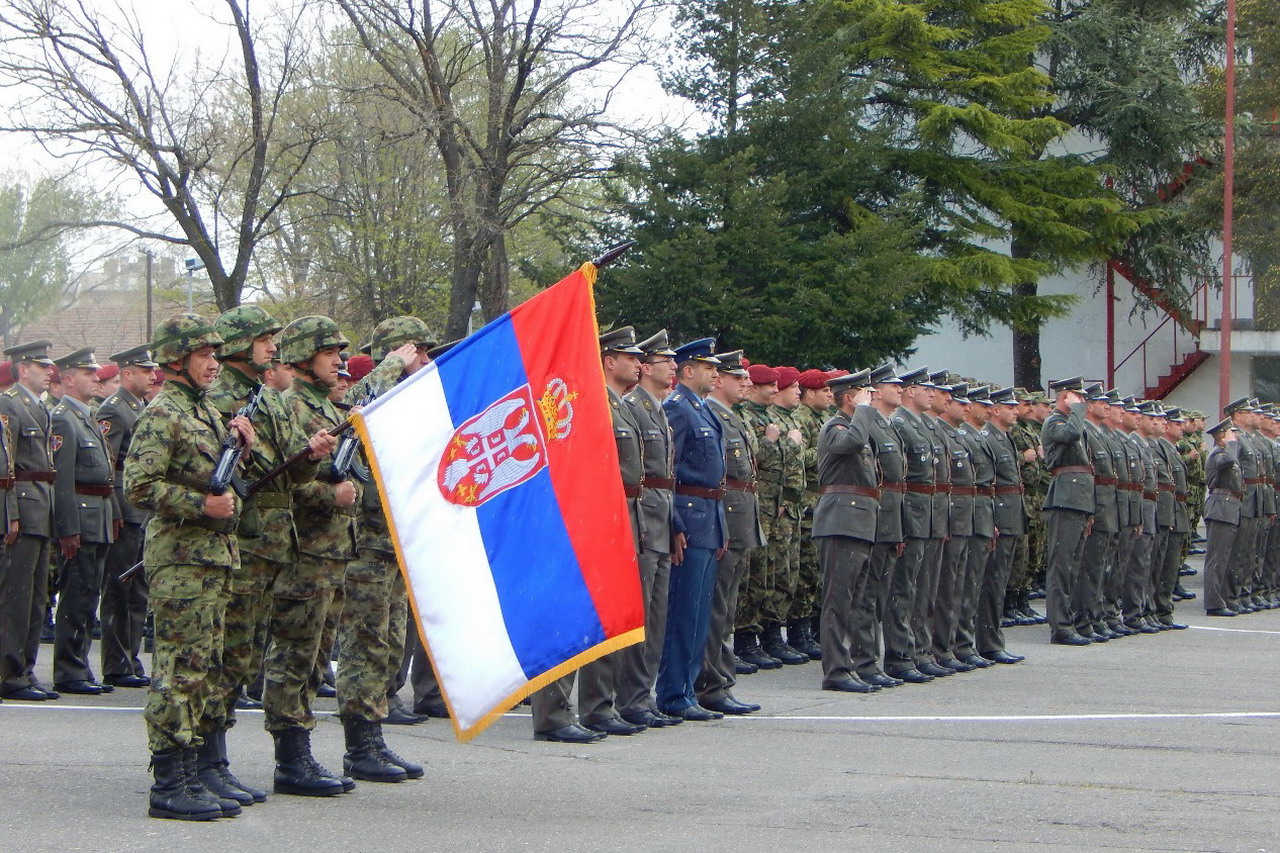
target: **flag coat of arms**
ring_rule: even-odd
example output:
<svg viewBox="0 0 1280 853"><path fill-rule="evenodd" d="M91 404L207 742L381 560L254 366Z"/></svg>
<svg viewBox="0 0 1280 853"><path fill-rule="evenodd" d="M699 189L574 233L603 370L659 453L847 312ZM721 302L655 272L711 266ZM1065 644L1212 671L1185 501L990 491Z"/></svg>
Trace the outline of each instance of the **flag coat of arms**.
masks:
<svg viewBox="0 0 1280 853"><path fill-rule="evenodd" d="M533 691L601 656L644 639L643 610L638 567L614 441L599 350L592 289L596 268L589 264L473 334L353 416L376 478L415 616L460 740L469 740Z"/></svg>

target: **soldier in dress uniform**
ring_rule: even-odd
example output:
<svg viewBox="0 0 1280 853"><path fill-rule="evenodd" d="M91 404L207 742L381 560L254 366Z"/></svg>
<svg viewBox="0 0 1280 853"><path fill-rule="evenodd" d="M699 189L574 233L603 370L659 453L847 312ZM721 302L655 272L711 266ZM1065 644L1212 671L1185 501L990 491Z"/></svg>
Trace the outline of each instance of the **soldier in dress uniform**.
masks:
<svg viewBox="0 0 1280 853"><path fill-rule="evenodd" d="M716 387L707 399L708 408L722 423L726 456L725 497L724 502L727 543L717 565L708 639L701 672L695 685L699 705L712 711L738 715L760 710L759 704L739 701L732 691L736 684L736 664L734 652L733 633L740 584L748 562L747 553L764 545L756 493L754 434L732 409L744 398L750 383L749 371L742 364L742 350L718 354Z"/></svg>
<svg viewBox="0 0 1280 853"><path fill-rule="evenodd" d="M859 678L852 653L854 611L866 580L876 536L880 493L875 450L871 435L877 416L871 405L871 372L865 369L832 381L838 413L823 425L817 444L819 500L814 515L813 535L818 541L823 573L822 634L823 690L864 693L882 689Z"/></svg>
<svg viewBox="0 0 1280 853"><path fill-rule="evenodd" d="M97 427L105 439L114 470L115 497L120 509L122 523L107 553L99 615L102 637L100 645L103 683L117 687L140 688L150 684L140 657L147 611L148 589L144 574L139 572L127 581L121 581L121 575L141 560L145 525L149 515L125 500L123 470L137 420L145 406L145 396L154 383L154 371L159 365L152 360L149 343L114 354L111 359L119 369L120 386L103 400L96 413Z"/></svg>
<svg viewBox="0 0 1280 853"><path fill-rule="evenodd" d="M1255 610L1271 609L1270 584L1266 577L1266 558L1267 544L1274 528L1277 511L1276 482L1276 446L1259 428L1268 416L1255 397L1249 400L1250 419L1245 429L1245 436L1253 445L1258 457L1256 483L1259 519L1254 550L1254 564L1252 581L1250 585L1251 602Z"/></svg>
<svg viewBox="0 0 1280 853"><path fill-rule="evenodd" d="M1105 577L1112 572L1120 530L1120 520L1117 460L1111 440L1104 428L1110 417L1110 402L1101 385L1094 383L1083 392L1086 398L1084 440L1094 471L1095 512L1090 533L1085 542L1080 574L1073 589L1072 609L1077 633L1093 642L1106 642L1119 636L1107 628L1103 612Z"/></svg>
<svg viewBox="0 0 1280 853"><path fill-rule="evenodd" d="M1240 398L1227 404L1223 412L1237 432L1237 459L1244 488L1240 509L1240 519L1229 562L1232 567L1235 584L1229 591L1226 607L1238 613L1252 612L1257 609L1252 602L1251 588L1258 535L1262 522L1262 504L1259 496L1260 460L1256 449L1248 434L1248 429L1254 416L1249 410L1249 398Z"/></svg>
<svg viewBox="0 0 1280 853"><path fill-rule="evenodd" d="M1234 426L1229 419L1223 419L1206 431L1215 444L1205 462L1206 487L1207 491L1204 513L1206 528L1206 553L1204 563L1204 605L1207 616L1234 617L1239 613L1228 605L1232 591L1238 584L1236 570L1229 560L1240 521L1240 509L1244 486L1237 455L1241 446Z"/></svg>
<svg viewBox="0 0 1280 853"><path fill-rule="evenodd" d="M945 541L948 537L951 496L950 468L945 437L937 415L945 406L946 390L939 390L940 385L945 386L947 371L929 373L923 385L928 389L928 407L919 415L931 447L931 456L934 472L934 489L931 501L930 527L916 587L912 618L912 631L916 650L915 661L917 670L937 676L951 675L958 670L942 665L938 658L937 646L941 645L949 649L950 639L939 643L934 635L934 624L939 615L953 606L949 595L946 601L939 598Z"/></svg>
<svg viewBox="0 0 1280 853"><path fill-rule="evenodd" d="M968 444L959 436L967 406L968 383L939 383L935 384L935 408L951 486L948 514L948 537L944 545L937 603L934 610L933 637L935 658L939 665L961 672L974 671L977 665L961 659L957 652L957 633L964 596L968 553L974 530L974 507L977 496L974 465Z"/></svg>
<svg viewBox="0 0 1280 853"><path fill-rule="evenodd" d="M1151 598L1151 564L1155 551L1157 525L1158 487L1157 465L1147 434L1150 419L1146 413L1154 409L1155 403L1135 401L1125 426L1131 427L1128 438L1139 454L1142 474L1139 535L1132 544L1126 569L1123 602L1124 626L1132 631L1149 634L1158 632L1158 628L1151 624L1149 614Z"/></svg>
<svg viewBox="0 0 1280 853"><path fill-rule="evenodd" d="M59 594L56 614L53 675L55 691L86 695L97 695L114 689L95 680L90 662L91 624L100 599L107 551L122 520L114 489L114 468L105 439L89 407L97 386L96 374L99 367L92 348L83 348L56 360L64 379L64 395L51 414L52 440L57 477L55 485L55 528L61 560L59 566Z"/></svg>
<svg viewBox="0 0 1280 853"><path fill-rule="evenodd" d="M818 544L812 537L813 515L819 496L817 489L817 439L833 401L832 391L827 385L829 377L823 370L809 369L800 373L796 383L801 388L799 405L791 412L805 440L805 486L803 496L797 569L797 581L787 628L787 645L816 661L821 657L818 622L821 593L821 569L819 563Z"/></svg>
<svg viewBox="0 0 1280 853"><path fill-rule="evenodd" d="M664 713L691 721L722 719L722 713L704 708L697 702L695 683L700 671L708 637L717 561L726 546L724 507L725 452L722 422L708 410L705 399L714 389L718 364L714 338L705 338L676 347L677 386L662 404L672 430L676 480L673 521L675 532L666 630L657 683L658 706Z"/></svg>
<svg viewBox="0 0 1280 853"><path fill-rule="evenodd" d="M1144 473L1142 458L1129 433L1136 414L1129 411L1133 398L1122 398L1118 391L1108 391L1108 420L1105 430L1112 442L1117 480L1117 510L1119 529L1112 565L1103 580L1103 620L1108 631L1121 636L1131 636L1136 632L1125 625L1121 605L1124 595L1125 580L1133 547L1141 535L1142 523L1142 496Z"/></svg>
<svg viewBox="0 0 1280 853"><path fill-rule="evenodd" d="M1173 596L1184 554L1184 541L1190 534L1189 517L1187 512L1188 486L1186 468L1175 442L1181 438L1181 427L1184 422L1180 408L1166 409L1164 423L1165 433L1157 438L1162 453L1170 465L1173 485L1173 512L1171 525L1161 564L1154 567L1154 616L1158 622L1157 626L1167 630L1181 630L1189 627L1173 619L1175 602Z"/></svg>
<svg viewBox="0 0 1280 853"><path fill-rule="evenodd" d="M996 548L991 552L979 595L979 601L976 638L978 655L1001 664L1013 664L1025 660L1023 656L1011 653L1006 649L1001 620L1005 595L1015 544L1026 531L1026 517L1022 499L1023 491L1016 450L1007 432L1016 424L1018 403L1011 386L988 393L993 405L987 431L987 441L994 463L993 516L997 534Z"/></svg>
<svg viewBox="0 0 1280 853"><path fill-rule="evenodd" d="M1082 646L1092 642L1076 632L1071 604L1074 586L1080 574L1085 541L1095 508L1093 470L1083 438L1085 429L1083 383L1080 376L1049 382L1050 390L1056 393L1055 410L1045 421L1041 436L1045 459L1052 477L1044 505L1048 528L1047 578L1046 593L1051 640L1055 644Z"/></svg>
<svg viewBox="0 0 1280 853"><path fill-rule="evenodd" d="M956 436L968 449L974 482L973 517L972 530L963 571L953 651L958 660L978 668L988 668L996 664L978 652L978 622L984 584L993 554L998 546L998 532L995 523L995 455L990 443L988 427L994 405L990 399L990 389L986 386L969 386L965 392L964 423L956 428Z"/></svg>
<svg viewBox="0 0 1280 853"><path fill-rule="evenodd" d="M13 458L13 437L7 422L7 417L0 417L0 589L4 586L4 578L7 573L10 545L17 540L19 533L19 523L14 463ZM12 362L0 362L0 382L5 389L12 384ZM3 609L0 605L0 618L3 618ZM0 624L0 635L4 627Z"/></svg>
<svg viewBox="0 0 1280 853"><path fill-rule="evenodd" d="M58 698L57 692L44 689L33 674L48 597L50 539L53 533L54 473L51 442L51 417L40 396L48 389L55 365L48 355L49 341L39 341L11 347L3 352L11 359L16 382L0 395L0 419L8 432L15 483L12 492L17 502L18 528L15 536L11 521L6 535L8 563L0 577L0 698L39 701Z"/></svg>
<svg viewBox="0 0 1280 853"><path fill-rule="evenodd" d="M642 444L644 472L638 507L641 524L638 556L645 607L646 640L618 652L617 709L628 723L654 728L674 725L684 721L658 711L654 691L665 629L668 591L671 568L673 492L675 486L671 434L662 403L669 393L675 372L674 352L665 329L636 344L642 351L639 382L622 397L634 417Z"/></svg>
<svg viewBox="0 0 1280 853"><path fill-rule="evenodd" d="M1145 437L1154 463L1157 487L1154 536L1147 577L1144 582L1146 590L1143 620L1151 627L1162 630L1161 623L1157 616L1160 579L1162 575L1167 550L1171 545L1176 519L1176 510L1174 462L1172 457L1176 457L1176 452L1164 441L1166 413L1158 402L1151 401L1142 407Z"/></svg>
<svg viewBox="0 0 1280 853"><path fill-rule="evenodd" d="M593 660L579 671L552 682L531 696L534 735L537 740L570 743L588 743L600 740L610 734L633 735L646 730L647 724L632 723L622 718L616 706L615 695L616 668L619 652ZM643 525L640 507L644 476L642 433L631 408L622 398L640 379L642 350L637 345L633 326L623 326L600 335L601 356L622 482L632 529L634 546L639 552ZM571 697L575 677L579 678L578 703L582 724L576 723Z"/></svg>
<svg viewBox="0 0 1280 853"><path fill-rule="evenodd" d="M245 418L233 418L228 427L204 396L220 370L214 352L223 342L209 322L194 314L182 314L159 324L151 348L166 374L165 388L138 418L124 469L126 500L149 512L144 551L155 630L152 681L144 714L155 782L150 791L150 817L204 821L241 813L241 803L209 792L197 775L195 754L205 739L225 725L225 708L217 693L223 648L223 623L232 572L240 564L235 532L241 503L232 489L214 496L208 486L229 428L238 435L246 454L253 449L253 427Z"/></svg>

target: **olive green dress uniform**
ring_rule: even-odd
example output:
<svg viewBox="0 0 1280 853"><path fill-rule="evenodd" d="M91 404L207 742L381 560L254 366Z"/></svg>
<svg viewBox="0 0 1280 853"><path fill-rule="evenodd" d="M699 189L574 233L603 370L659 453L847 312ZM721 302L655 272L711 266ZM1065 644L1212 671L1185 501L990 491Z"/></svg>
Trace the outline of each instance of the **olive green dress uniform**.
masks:
<svg viewBox="0 0 1280 853"><path fill-rule="evenodd" d="M123 470L138 418L147 404L122 387L106 398L96 412L97 424L108 445L108 452L113 464L116 495L123 524L107 554L104 583L99 611L102 637L100 648L103 676L108 679L144 675L140 654L148 604L148 588L144 573L138 573L128 581L121 581L119 577L141 559L144 527L149 514L125 500ZM150 363L150 355L144 350L140 357Z"/></svg>
<svg viewBox="0 0 1280 853"><path fill-rule="evenodd" d="M1235 581L1227 607L1233 610L1238 610L1245 605L1250 594L1258 535L1262 522L1261 504L1257 482L1260 476L1260 465L1257 452L1246 431L1238 427L1237 458L1244 487L1244 494L1240 510L1240 521L1230 558L1230 562L1236 572ZM1233 409L1246 401L1239 401L1228 405L1227 409Z"/></svg>
<svg viewBox="0 0 1280 853"><path fill-rule="evenodd" d="M225 610L230 590L230 577L240 560L235 534L240 506L237 498L235 517L216 520L203 514L204 503L225 434L220 415L197 389L170 381L138 418L125 465L125 498L135 506L153 513L147 524L144 553L155 635L151 685L144 714L150 748L154 752L200 745L205 736L225 727L225 706L216 699L221 679Z"/></svg>
<svg viewBox="0 0 1280 853"><path fill-rule="evenodd" d="M987 441L994 463L993 519L998 534L995 549L991 551L979 594L978 615L976 623L976 638L978 654L989 659L999 659L999 653L1006 651L1001 622L1008 579L1016 541L1026 533L1026 518L1023 503L1023 492L1016 450L1009 436L994 423L987 427Z"/></svg>
<svg viewBox="0 0 1280 853"><path fill-rule="evenodd" d="M884 663L887 674L915 669L917 655L917 641L912 626L915 609L917 585L924 561L926 547L932 534L933 495L935 491L932 435L923 424L921 417L904 407L898 407L891 420L906 460L906 492L903 498L903 528L905 547L890 575L888 603L884 616Z"/></svg>
<svg viewBox="0 0 1280 853"><path fill-rule="evenodd" d="M934 491L931 502L930 529L923 555L920 574L917 580L912 619L916 667L938 663L935 650L934 624L937 612L951 607L951 602L941 602L939 595L945 541L948 536L951 492L950 471L947 447L938 420L927 412L919 416L931 445L931 456L934 469Z"/></svg>
<svg viewBox="0 0 1280 853"><path fill-rule="evenodd" d="M883 625L887 613L891 574L897 560L897 552L903 541L902 507L905 488L906 462L898 435L887 418L872 406L868 426L869 440L874 451L879 493L875 536L865 580L860 593L854 604L851 623L851 660L855 673L864 680L883 676L882 657Z"/></svg>
<svg viewBox="0 0 1280 853"><path fill-rule="evenodd" d="M840 411L823 426L817 446L819 498L814 515L813 535L818 540L823 572L823 593L821 627L823 687L838 689L847 682L860 683L851 652L854 623L854 611L864 585L876 536L876 519L880 508L875 446L871 443L871 430L878 413L869 405L855 406L852 417Z"/></svg>
<svg viewBox="0 0 1280 853"><path fill-rule="evenodd" d="M614 688L617 652L588 663L577 673L572 673L552 682L531 696L534 733L550 732L575 724L570 696L576 674L579 679L578 701L581 720L584 725L599 725L610 719L623 722L615 704ZM623 485L633 534L633 546L639 551L642 532L640 509L640 499L644 469L641 431L631 408L610 388L606 387Z"/></svg>
<svg viewBox="0 0 1280 853"><path fill-rule="evenodd" d="M356 518L360 501L359 486L354 506L338 507L332 455L321 462L313 481L292 485L293 515L298 537L299 560L278 575L271 589L271 640L265 656L264 705L267 731L280 732L290 728L314 729L315 720L311 705L319 685L318 664L322 651L325 623L344 576L347 563L356 556ZM344 420L328 397L328 389L299 377L282 397L295 422L306 435L338 426Z"/></svg>
<svg viewBox="0 0 1280 853"><path fill-rule="evenodd" d="M1045 505L1048 539L1046 593L1047 616L1052 639L1057 640L1078 635L1074 627L1075 618L1071 608L1073 589L1080 575L1087 525L1096 508L1092 467L1083 438L1085 426L1084 402L1071 404L1069 415L1056 410L1044 421L1042 441L1047 465L1053 478L1046 494Z"/></svg>
<svg viewBox="0 0 1280 853"><path fill-rule="evenodd" d="M674 480L671 432L661 402L645 389L638 385L622 397L631 414L642 443L643 483L638 503L640 525L638 558L641 575L641 587L645 600L646 641L618 652L618 669L616 686L618 711L625 716L657 711L654 688L665 632L668 589L671 570L672 509Z"/></svg>
<svg viewBox="0 0 1280 853"><path fill-rule="evenodd" d="M1080 575L1073 589L1072 609L1077 632L1091 640L1095 634L1107 639L1110 632L1106 630L1103 609L1105 577L1112 573L1120 529L1120 516L1116 450L1104 428L1086 420L1084 437L1094 471L1095 512L1091 531L1086 539Z"/></svg>
<svg viewBox="0 0 1280 853"><path fill-rule="evenodd" d="M1124 618L1121 604L1132 551L1139 538L1142 522L1142 497L1144 474L1142 459L1135 444L1127 433L1108 427L1107 434L1118 453L1116 457L1117 491L1117 509L1120 531L1117 540L1112 570L1104 577L1103 617L1108 629L1115 633L1122 633Z"/></svg>
<svg viewBox="0 0 1280 853"><path fill-rule="evenodd" d="M1277 511L1275 484L1276 466L1276 447L1272 440L1257 430L1251 430L1249 434L1258 457L1257 492L1260 517L1255 554L1253 579L1250 587L1254 605L1263 608L1267 603L1271 591L1266 570L1266 557L1270 540L1275 526L1274 521Z"/></svg>
<svg viewBox="0 0 1280 853"><path fill-rule="evenodd" d="M59 570L60 586L55 622L55 640L53 674L55 685L79 681L95 682L89 657L92 639L90 625L100 600L107 551L113 540L114 521L120 513L114 498L114 469L105 440L88 406L68 395L52 411L54 463L58 473L55 488L55 538L79 536L80 545L75 558L61 560Z"/></svg>
<svg viewBox="0 0 1280 853"><path fill-rule="evenodd" d="M1182 562L1182 540L1189 536L1190 530L1187 509L1188 486L1185 466L1175 446L1165 438L1158 438L1157 442L1169 466L1173 488L1172 495L1172 516L1161 563L1154 567L1153 598L1153 616L1164 625L1173 625L1174 604L1172 596Z"/></svg>
<svg viewBox="0 0 1280 853"><path fill-rule="evenodd" d="M13 490L20 527L19 539L7 549L8 559L6 570L0 578L0 698L31 687L49 591L50 538L53 534L54 474L51 443L51 418L48 410L32 392L18 382L0 394L0 414L10 433L15 482Z"/></svg>
<svg viewBox="0 0 1280 853"><path fill-rule="evenodd" d="M944 545L943 558L933 624L933 650L936 661L944 665L957 659L955 651L957 629L964 592L965 570L974 527L974 506L977 494L975 486L975 471L968 445L960 439L957 428L943 420L939 420L938 426L944 442L943 446L951 485L949 510L947 515L948 527L948 538Z"/></svg>
<svg viewBox="0 0 1280 853"><path fill-rule="evenodd" d="M269 592L276 579L298 562L298 535L294 526L292 488L313 481L318 465L305 459L257 490L243 506L237 532L241 563L231 575L225 621L224 679L220 687L229 725L234 722L236 701L242 688L256 679L264 658L270 602ZM307 437L293 413L276 390L266 388L253 421L256 438L240 474L248 482L256 481L306 445ZM225 425L246 404L259 385L235 368L223 367L207 395L208 402L219 412Z"/></svg>
<svg viewBox="0 0 1280 853"><path fill-rule="evenodd" d="M1265 543L1261 546L1262 572L1262 596L1264 605L1280 606L1280 524L1273 521L1267 525L1265 533ZM1266 473L1270 482L1263 487L1275 507L1280 508L1280 494L1277 490L1280 486L1280 441L1264 436L1263 440L1268 444L1272 465ZM1189 512L1195 507L1196 487L1192 477L1192 469L1189 465L1188 470L1190 493L1188 504ZM1196 519L1192 517L1190 530L1194 533L1196 529ZM1189 544L1191 536L1186 537Z"/></svg>
<svg viewBox="0 0 1280 853"><path fill-rule="evenodd" d="M1235 613L1230 604L1239 582L1236 571L1230 560L1240 521L1240 509L1244 491L1244 486L1237 455L1241 446L1238 439L1222 447L1214 447L1205 463L1207 493L1204 512L1206 527L1206 551L1204 563L1204 606L1207 611Z"/></svg>
<svg viewBox="0 0 1280 853"><path fill-rule="evenodd" d="M1146 621L1152 595L1151 582L1151 564L1156 536L1156 515L1158 491L1156 465L1151 446L1146 437L1137 432L1128 434L1128 439L1139 454L1142 475L1140 497L1141 534L1133 541L1127 566L1123 600L1124 625L1132 630L1141 630ZM1150 632L1152 626L1146 626Z"/></svg>
<svg viewBox="0 0 1280 853"><path fill-rule="evenodd" d="M966 446L973 475L974 486L972 534L969 540L961 582L953 652L958 659L964 661L977 656L977 627L982 591L989 558L996 540L994 505L995 458L987 442L989 431L966 422L956 429L956 438ZM973 401L970 405L982 405Z"/></svg>
<svg viewBox="0 0 1280 853"><path fill-rule="evenodd" d="M746 570L749 554L765 545L756 492L755 435L739 416L714 397L707 397L708 409L721 421L726 452L726 489L724 503L727 541L725 551L717 565L707 649L701 674L695 683L699 704L707 708L732 697L730 692L736 684L736 668L734 650L734 628L740 585Z"/></svg>
<svg viewBox="0 0 1280 853"><path fill-rule="evenodd" d="M1157 601L1167 551L1172 541L1176 515L1175 509L1176 505L1173 458L1177 455L1170 444L1162 438L1147 438L1155 466L1157 478L1156 520L1147 585L1149 596L1143 616L1149 621L1154 620L1158 605Z"/></svg>

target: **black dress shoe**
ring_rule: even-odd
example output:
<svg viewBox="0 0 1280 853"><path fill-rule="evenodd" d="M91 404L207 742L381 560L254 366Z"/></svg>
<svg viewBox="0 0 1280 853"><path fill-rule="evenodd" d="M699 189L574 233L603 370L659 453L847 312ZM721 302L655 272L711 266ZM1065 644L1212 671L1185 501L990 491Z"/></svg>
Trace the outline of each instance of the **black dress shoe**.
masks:
<svg viewBox="0 0 1280 853"><path fill-rule="evenodd" d="M413 705L412 712L416 715L427 718L448 719L450 718L448 707L443 703L422 703Z"/></svg>
<svg viewBox="0 0 1280 853"><path fill-rule="evenodd" d="M941 661L939 665L951 669L956 672L969 672L973 671L978 667L953 658Z"/></svg>
<svg viewBox="0 0 1280 853"><path fill-rule="evenodd" d="M408 712L402 707L398 706L388 711L390 712L380 722L384 724L395 725L414 725L422 723L426 721L429 717Z"/></svg>
<svg viewBox="0 0 1280 853"><path fill-rule="evenodd" d="M901 686L906 683L900 679L894 678L883 673L878 672L868 676L860 676L866 683L884 688L889 688Z"/></svg>
<svg viewBox="0 0 1280 853"><path fill-rule="evenodd" d="M1145 622L1135 622L1131 623L1127 622L1124 625L1132 631L1143 634L1152 634L1160 632L1157 629Z"/></svg>
<svg viewBox="0 0 1280 853"><path fill-rule="evenodd" d="M1077 633L1072 633L1051 637L1051 644L1075 646L1084 646L1091 645L1092 641Z"/></svg>
<svg viewBox="0 0 1280 853"><path fill-rule="evenodd" d="M1122 623L1116 622L1118 623L1112 624L1108 623L1107 627L1110 632L1121 637L1133 636L1137 632L1129 628Z"/></svg>
<svg viewBox="0 0 1280 853"><path fill-rule="evenodd" d="M63 693L82 695L101 695L104 691L101 685L91 681L83 680L77 680L69 682L55 683L55 689Z"/></svg>
<svg viewBox="0 0 1280 853"><path fill-rule="evenodd" d="M680 709L664 710L663 713L688 721L694 721L703 722L723 719L724 714L720 712L709 710L696 703Z"/></svg>
<svg viewBox="0 0 1280 853"><path fill-rule="evenodd" d="M902 671L893 671L888 673L891 677L896 678L909 683L925 683L933 681L934 677L913 668Z"/></svg>
<svg viewBox="0 0 1280 853"><path fill-rule="evenodd" d="M880 690L880 686L867 683L858 678L851 678L832 684L824 684L822 689L831 691L857 693L864 694L876 692Z"/></svg>
<svg viewBox="0 0 1280 853"><path fill-rule="evenodd" d="M628 736L640 733L646 730L647 726L634 724L624 720L620 717L606 718L595 722L583 723L583 727L595 732L602 733L607 735Z"/></svg>
<svg viewBox="0 0 1280 853"><path fill-rule="evenodd" d="M149 685L149 680L130 673L123 675L110 675L104 676L103 683L110 686L125 688L141 688Z"/></svg>
<svg viewBox="0 0 1280 853"><path fill-rule="evenodd" d="M1188 625L1170 621L1170 622L1161 622L1165 630L1184 630L1188 628Z"/></svg>
<svg viewBox="0 0 1280 853"><path fill-rule="evenodd" d="M963 662L976 668L988 668L995 665L994 662L976 654L972 654L966 656L961 659Z"/></svg>
<svg viewBox="0 0 1280 853"><path fill-rule="evenodd" d="M747 650L738 655L739 659L760 669L769 670L781 668L783 662L769 655L765 654L762 650L756 649L754 650Z"/></svg>
<svg viewBox="0 0 1280 853"><path fill-rule="evenodd" d="M741 702L729 697L713 701L699 703L706 709L726 715L744 715L760 710L760 706Z"/></svg>
<svg viewBox="0 0 1280 853"><path fill-rule="evenodd" d="M1000 664L1015 664L1024 661L1026 657L1013 654L1003 650L997 650L999 651L981 652L982 657Z"/></svg>
<svg viewBox="0 0 1280 853"><path fill-rule="evenodd" d="M684 722L683 718L672 716L659 711L652 710L644 712L653 720L647 724L651 728L658 728L669 727L679 725ZM634 720L628 719L629 722L637 722Z"/></svg>
<svg viewBox="0 0 1280 853"><path fill-rule="evenodd" d="M1228 608L1215 608L1206 610L1206 616L1223 617L1234 617L1238 615L1237 612Z"/></svg>
<svg viewBox="0 0 1280 853"><path fill-rule="evenodd" d="M25 701L45 701L49 698L44 691L31 686L27 686L16 690L7 691L0 694L0 698L12 700Z"/></svg>
<svg viewBox="0 0 1280 853"><path fill-rule="evenodd" d="M55 690L48 689L33 676L31 679L31 685L34 689L43 693L46 700L55 700L59 699L61 694Z"/></svg>
<svg viewBox="0 0 1280 853"><path fill-rule="evenodd" d="M1097 633L1090 628L1085 628L1083 629L1078 629L1077 632L1080 636L1092 643L1104 643L1108 641L1109 637L1104 636Z"/></svg>
<svg viewBox="0 0 1280 853"><path fill-rule="evenodd" d="M735 655L734 660L735 674L740 675L748 675L757 673L760 668L756 665L745 660Z"/></svg>
<svg viewBox="0 0 1280 853"><path fill-rule="evenodd" d="M955 670L942 666L935 662L930 661L917 666L917 670L927 675L938 677L946 677L956 674Z"/></svg>
<svg viewBox="0 0 1280 853"><path fill-rule="evenodd" d="M583 744L596 742L607 738L606 734L586 729L576 724L569 725L552 731L540 732L534 731L534 740L576 744Z"/></svg>

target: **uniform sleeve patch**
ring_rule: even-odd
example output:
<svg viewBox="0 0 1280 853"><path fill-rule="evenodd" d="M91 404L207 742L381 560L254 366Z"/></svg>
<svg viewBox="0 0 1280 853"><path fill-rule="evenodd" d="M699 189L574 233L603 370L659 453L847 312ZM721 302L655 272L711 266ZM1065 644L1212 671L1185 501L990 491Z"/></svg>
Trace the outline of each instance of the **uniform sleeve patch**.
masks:
<svg viewBox="0 0 1280 853"><path fill-rule="evenodd" d="M55 434L50 437L50 444L52 451L56 453L60 449L63 444L63 436Z"/></svg>
<svg viewBox="0 0 1280 853"><path fill-rule="evenodd" d="M99 430L104 437L109 435L112 427L112 422L108 420L99 420L98 423Z"/></svg>
<svg viewBox="0 0 1280 853"><path fill-rule="evenodd" d="M160 455L157 451L151 450L140 452L136 458L137 463L146 471L152 473L161 470L162 464L162 460Z"/></svg>

